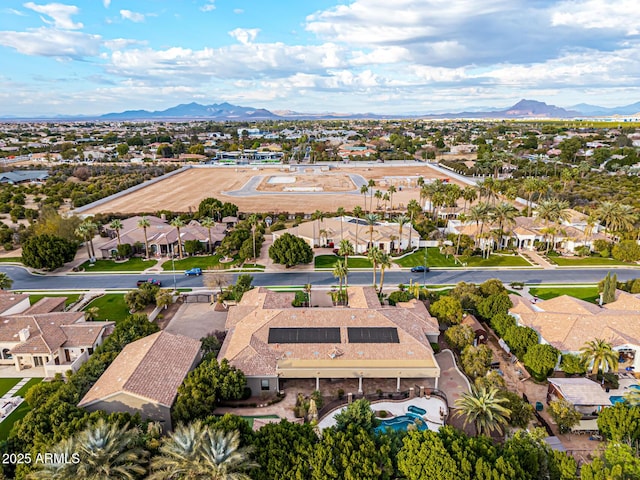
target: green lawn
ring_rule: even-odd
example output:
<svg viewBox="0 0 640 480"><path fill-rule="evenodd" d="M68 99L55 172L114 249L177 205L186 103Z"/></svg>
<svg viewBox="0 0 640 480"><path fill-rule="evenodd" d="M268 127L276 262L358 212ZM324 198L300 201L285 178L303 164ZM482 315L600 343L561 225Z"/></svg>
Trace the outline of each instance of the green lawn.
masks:
<svg viewBox="0 0 640 480"><path fill-rule="evenodd" d="M0 397L4 395L22 379L20 378L0 378Z"/></svg>
<svg viewBox="0 0 640 480"><path fill-rule="evenodd" d="M12 412L9 416L0 423L0 440L6 440L15 422L23 418L30 411L30 407L26 401L23 401L17 409ZM36 384L41 382L42 378L32 378L15 394L18 396L24 397L27 391Z"/></svg>
<svg viewBox="0 0 640 480"><path fill-rule="evenodd" d="M175 266L175 270L187 270L192 268L199 267L204 270L211 270L220 268L227 269L233 267L235 264L235 257L233 262L221 263L220 262L221 255L209 255L188 257L181 260L167 261L162 265L163 270L173 270Z"/></svg>
<svg viewBox="0 0 640 480"><path fill-rule="evenodd" d="M459 266L451 256L447 257L439 252L439 248L435 247L429 247L427 250L427 265L431 267L454 267ZM402 267L410 267L424 265L425 254L424 253L424 249L418 249L420 250L394 261Z"/></svg>
<svg viewBox="0 0 640 480"><path fill-rule="evenodd" d="M530 293L539 298L545 300L557 297L563 295L567 295L582 299L589 302L596 303L599 297L597 285L590 287L548 287L530 288Z"/></svg>
<svg viewBox="0 0 640 480"><path fill-rule="evenodd" d="M252 428L253 428L254 419L259 418L257 419L270 418L280 418L276 415L263 415L261 416L241 416L241 418L245 419L249 424L251 429Z"/></svg>
<svg viewBox="0 0 640 480"><path fill-rule="evenodd" d="M97 317L98 320L118 321L123 320L130 315L129 312L129 308L125 303L123 294L106 294L94 300L85 307L85 310L92 307L98 307L99 311Z"/></svg>
<svg viewBox="0 0 640 480"><path fill-rule="evenodd" d="M585 257L561 257L551 256L547 257L550 262L560 266L606 266L629 265L631 264L610 258L604 258L599 256Z"/></svg>
<svg viewBox="0 0 640 480"><path fill-rule="evenodd" d="M344 258L336 255L319 255L314 258L314 264L315 268L333 268L338 260L342 259ZM348 268L372 268L371 262L366 258L352 257L348 257Z"/></svg>
<svg viewBox="0 0 640 480"><path fill-rule="evenodd" d="M21 257L0 257L0 263L21 263L22 261Z"/></svg>
<svg viewBox="0 0 640 480"><path fill-rule="evenodd" d="M80 298L81 294L29 294L30 305L32 305L43 298L48 297L66 297L65 306L68 306L76 302Z"/></svg>
<svg viewBox="0 0 640 480"><path fill-rule="evenodd" d="M85 272L106 272L117 271L140 272L155 265L158 262L154 259L148 260L141 258L135 257L123 262L116 262L112 260L97 260L92 266L88 261L83 263L79 268L84 268Z"/></svg>
<svg viewBox="0 0 640 480"><path fill-rule="evenodd" d="M492 254L489 258L483 259L480 257L470 257L467 261L467 266L474 267L483 267L506 266L512 266L516 267L525 266L531 266L531 264L522 257L517 255L504 255Z"/></svg>

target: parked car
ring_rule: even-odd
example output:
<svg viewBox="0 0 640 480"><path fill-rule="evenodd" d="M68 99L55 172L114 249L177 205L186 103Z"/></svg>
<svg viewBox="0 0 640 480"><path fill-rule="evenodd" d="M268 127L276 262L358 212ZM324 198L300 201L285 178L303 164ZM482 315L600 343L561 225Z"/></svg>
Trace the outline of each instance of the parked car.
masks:
<svg viewBox="0 0 640 480"><path fill-rule="evenodd" d="M138 287L144 284L148 283L152 285L157 285L155 286L161 287L161 281L151 278L147 279L139 280L138 279L137 284Z"/></svg>
<svg viewBox="0 0 640 480"><path fill-rule="evenodd" d="M198 276L202 275L202 269L199 267L195 267L185 271L185 276Z"/></svg>
<svg viewBox="0 0 640 480"><path fill-rule="evenodd" d="M416 273L429 272L430 270L428 266L418 265L420 266L415 266L411 268L411 272L414 273Z"/></svg>

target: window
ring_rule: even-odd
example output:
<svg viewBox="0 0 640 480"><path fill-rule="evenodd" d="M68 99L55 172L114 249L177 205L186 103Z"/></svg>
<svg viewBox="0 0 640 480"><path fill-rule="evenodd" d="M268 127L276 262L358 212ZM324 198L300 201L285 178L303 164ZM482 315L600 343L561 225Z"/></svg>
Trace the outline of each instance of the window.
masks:
<svg viewBox="0 0 640 480"><path fill-rule="evenodd" d="M88 348L88 354L91 355L93 354L93 348Z"/></svg>
<svg viewBox="0 0 640 480"><path fill-rule="evenodd" d="M2 352L2 357L5 359L12 359L12 356L9 349L4 349Z"/></svg>
<svg viewBox="0 0 640 480"><path fill-rule="evenodd" d="M270 389L269 380L267 379L262 379L261 382L261 390L266 391L267 391Z"/></svg>

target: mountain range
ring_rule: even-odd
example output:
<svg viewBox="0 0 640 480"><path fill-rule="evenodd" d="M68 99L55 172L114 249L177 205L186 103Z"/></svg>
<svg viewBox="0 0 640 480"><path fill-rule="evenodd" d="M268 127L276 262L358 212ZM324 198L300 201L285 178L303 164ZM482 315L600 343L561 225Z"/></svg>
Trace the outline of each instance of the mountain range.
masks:
<svg viewBox="0 0 640 480"><path fill-rule="evenodd" d="M436 119L459 118L525 119L530 118L566 118L619 115L632 115L640 112L640 102L624 106L609 108L584 103L564 108L538 101L524 99L507 108L493 107L472 107L463 112L392 115L384 115L372 113L302 113L289 110L271 111L261 108L237 106L226 102L218 104L204 105L195 102L179 105L160 111L132 110L116 113L110 113L98 116L70 116L70 115L34 118L21 118L14 116L0 116L0 118L8 121L27 120L107 120L113 121L154 120L180 121L195 120L228 121L251 121L288 119L292 120L335 119L376 119L415 118Z"/></svg>

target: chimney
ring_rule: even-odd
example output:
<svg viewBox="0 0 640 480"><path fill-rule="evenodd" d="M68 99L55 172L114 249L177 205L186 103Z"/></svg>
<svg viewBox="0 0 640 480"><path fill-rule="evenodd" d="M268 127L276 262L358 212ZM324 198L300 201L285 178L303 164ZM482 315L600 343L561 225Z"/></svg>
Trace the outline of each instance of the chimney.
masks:
<svg viewBox="0 0 640 480"><path fill-rule="evenodd" d="M19 332L19 337L21 342L24 342L29 339L30 335L30 330L27 326L27 328L21 329Z"/></svg>

